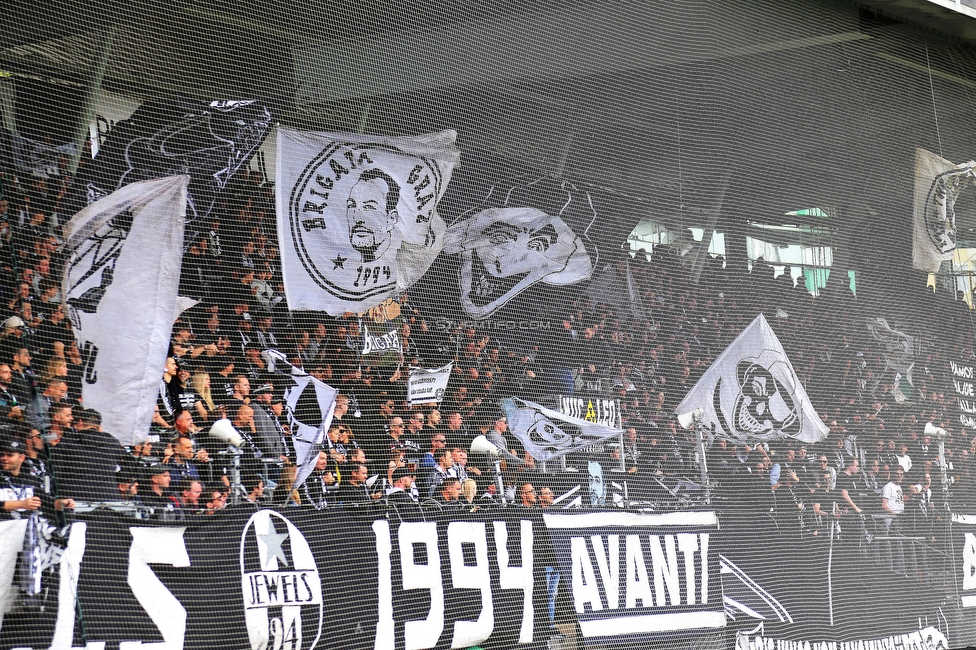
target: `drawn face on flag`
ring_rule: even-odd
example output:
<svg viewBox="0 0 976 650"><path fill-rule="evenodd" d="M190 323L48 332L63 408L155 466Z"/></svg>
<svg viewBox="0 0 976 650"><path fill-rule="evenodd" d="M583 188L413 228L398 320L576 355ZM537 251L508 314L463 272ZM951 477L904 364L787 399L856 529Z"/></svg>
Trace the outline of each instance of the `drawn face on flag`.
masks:
<svg viewBox="0 0 976 650"><path fill-rule="evenodd" d="M400 187L389 175L378 169L367 169L360 174L357 180L350 189L346 204L346 218L351 246L359 253L364 263L370 263L383 256L388 249L390 244L392 231L398 220L397 205L399 201Z"/></svg>
<svg viewBox="0 0 976 650"><path fill-rule="evenodd" d="M573 446L574 442L573 436L565 432L553 423L541 413L536 413L533 422L527 430L527 433L531 441L540 447L550 451L552 453L558 453Z"/></svg>
<svg viewBox="0 0 976 650"><path fill-rule="evenodd" d="M80 312L94 314L106 291L113 281L115 264L121 252L132 224L133 216L131 210L126 210L106 222L78 247L70 252L66 276L65 295L69 310L68 314L75 328L81 328Z"/></svg>
<svg viewBox="0 0 976 650"><path fill-rule="evenodd" d="M738 361L734 382L725 377L716 384L714 396L716 413L721 414L722 423L727 432L740 439L757 438L762 440L793 436L799 433L801 426L799 410L791 380L792 374L786 361L779 353L768 350L762 353L759 358L746 358Z"/></svg>
<svg viewBox="0 0 976 650"><path fill-rule="evenodd" d="M591 459L588 463L589 483L588 481L590 501L592 506L600 506L605 504L606 489L604 481L603 470L601 464L597 461Z"/></svg>
<svg viewBox="0 0 976 650"><path fill-rule="evenodd" d="M478 213L471 218L454 224L447 230L445 252L451 254L462 253L462 263L460 278L462 303L466 311L475 318L486 318L520 293L540 281L552 285L568 285L587 279L592 273L592 263L582 241L562 219L528 207L513 208L491 208Z"/></svg>
<svg viewBox="0 0 976 650"><path fill-rule="evenodd" d="M405 154L389 146L376 143L346 143L333 141L308 163L292 190L288 202L288 226L291 231L291 242L305 272L318 286L341 300L358 303L382 301L395 289L402 270L397 255L403 245L410 244L436 253L440 234L434 227L436 202L442 190L443 175L432 160Z"/></svg>
<svg viewBox="0 0 976 650"><path fill-rule="evenodd" d="M191 177L188 193L189 219L207 215L231 177L242 167L261 144L271 124L271 116L268 109L252 100L224 100L203 104L181 104L180 116L153 123L143 112L152 110L153 106L147 105L110 135L108 142L118 137L124 142L115 158L108 148L96 160L96 176L87 185L87 201L91 203L129 183L185 173Z"/></svg>

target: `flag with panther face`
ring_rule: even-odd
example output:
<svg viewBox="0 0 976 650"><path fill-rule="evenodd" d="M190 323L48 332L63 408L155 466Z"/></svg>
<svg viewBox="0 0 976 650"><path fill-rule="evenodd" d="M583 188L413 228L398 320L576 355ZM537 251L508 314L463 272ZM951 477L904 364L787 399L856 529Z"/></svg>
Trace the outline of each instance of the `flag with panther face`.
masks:
<svg viewBox="0 0 976 650"><path fill-rule="evenodd" d="M704 411L702 422L707 426L713 425L716 436L733 440L765 440L792 438L811 443L823 440L829 432L815 410L781 344L763 315L759 314L754 320L717 358L675 410L679 415L701 407Z"/></svg>

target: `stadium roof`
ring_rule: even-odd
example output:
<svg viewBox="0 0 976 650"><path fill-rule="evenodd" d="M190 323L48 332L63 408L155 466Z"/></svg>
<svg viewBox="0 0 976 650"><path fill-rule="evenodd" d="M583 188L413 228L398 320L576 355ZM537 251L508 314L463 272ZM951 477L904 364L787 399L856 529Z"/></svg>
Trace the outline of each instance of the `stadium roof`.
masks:
<svg viewBox="0 0 976 650"><path fill-rule="evenodd" d="M840 0L669 3L520 0L400 1L220 0L162 3L143 0L59 0L43 3L19 0L7 8L0 36L0 71L86 88L102 52L108 52L103 88L143 99L178 94L205 99L254 97L267 102L281 121L304 128L410 134L455 127L463 148L486 148L543 170L616 188L644 199L636 208L672 226L705 225L716 212L746 216L739 222L823 226L784 214L804 208L839 206L854 220L912 212L899 202L910 191L913 148L927 147L959 163L976 153L976 135L969 129L976 95L976 20L927 0L844 2ZM906 173L888 185L882 176L894 167ZM907 222L901 217L900 243L911 246Z"/></svg>

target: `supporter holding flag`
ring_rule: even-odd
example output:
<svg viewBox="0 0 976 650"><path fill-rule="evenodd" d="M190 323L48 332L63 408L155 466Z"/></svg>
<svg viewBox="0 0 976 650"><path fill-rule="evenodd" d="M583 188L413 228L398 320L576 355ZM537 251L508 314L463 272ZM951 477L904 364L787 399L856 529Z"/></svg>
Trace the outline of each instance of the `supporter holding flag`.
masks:
<svg viewBox="0 0 976 650"><path fill-rule="evenodd" d="M261 354L268 365L271 372L278 373L278 379L284 384L285 408L295 450L297 469L294 488L300 487L308 475L314 470L319 451L325 443L325 435L331 425L338 391L289 363L285 355L276 350L267 350Z"/></svg>
<svg viewBox="0 0 976 650"><path fill-rule="evenodd" d="M100 413L95 410L76 407L72 411L73 427L65 430L62 438L52 452L52 457L59 480L60 493L78 500L97 502L117 500L118 489L115 474L118 459L124 450L115 438L102 430ZM63 419L66 409L61 411L59 416Z"/></svg>

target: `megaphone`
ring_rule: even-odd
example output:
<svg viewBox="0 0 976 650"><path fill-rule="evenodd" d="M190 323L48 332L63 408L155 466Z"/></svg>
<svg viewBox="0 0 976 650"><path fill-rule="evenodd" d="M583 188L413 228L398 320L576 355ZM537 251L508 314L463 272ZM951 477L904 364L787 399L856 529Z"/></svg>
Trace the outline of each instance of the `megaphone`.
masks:
<svg viewBox="0 0 976 650"><path fill-rule="evenodd" d="M209 436L234 447L240 448L243 442L243 438L240 434L234 427L229 419L224 418L216 421L209 430Z"/></svg>
<svg viewBox="0 0 976 650"><path fill-rule="evenodd" d="M692 429L695 423L703 417L704 411L702 408L698 408L693 411L677 415L677 420L680 426L684 429Z"/></svg>
<svg viewBox="0 0 976 650"><path fill-rule="evenodd" d="M947 431L940 427L935 426L932 422L926 422L924 429L924 435L934 436L940 439L945 438Z"/></svg>
<svg viewBox="0 0 976 650"><path fill-rule="evenodd" d="M470 448L470 453L475 454L484 454L493 457L498 457L499 453L498 447L490 441L483 435L479 435L473 439Z"/></svg>

